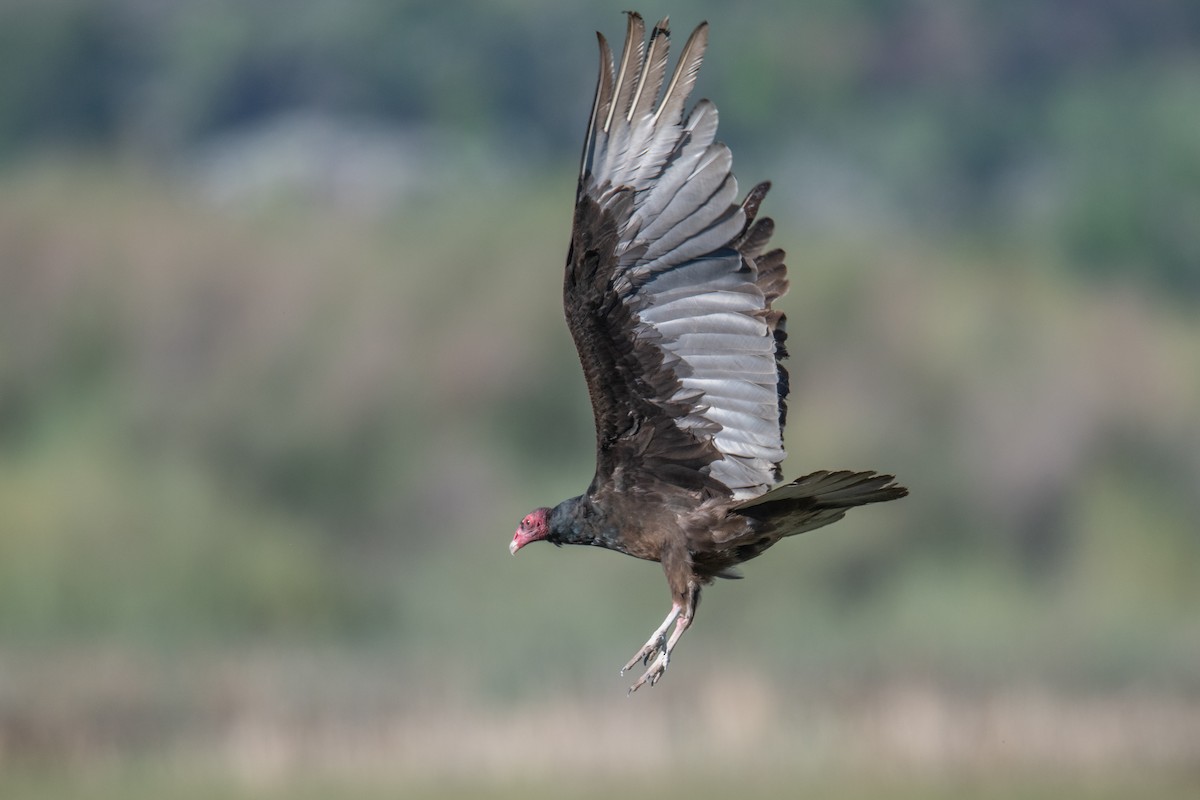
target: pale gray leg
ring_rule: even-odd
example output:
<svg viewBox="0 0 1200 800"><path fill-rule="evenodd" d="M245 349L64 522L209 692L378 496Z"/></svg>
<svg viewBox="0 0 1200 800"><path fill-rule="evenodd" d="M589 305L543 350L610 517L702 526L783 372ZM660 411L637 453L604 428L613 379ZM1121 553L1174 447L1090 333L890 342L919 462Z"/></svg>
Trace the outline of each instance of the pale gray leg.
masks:
<svg viewBox="0 0 1200 800"><path fill-rule="evenodd" d="M665 649L667 645L666 631L684 609L681 603L674 603L670 611L660 626L655 630L647 641L635 655L621 670L622 675L640 661L645 666L656 653Z"/></svg>
<svg viewBox="0 0 1200 800"><path fill-rule="evenodd" d="M692 614L690 610L677 618L675 622L676 627L670 638L664 645L656 647L657 655L645 673L630 687L630 694L648 682L652 687L661 679L669 663L670 654L683 634L691 624ZM666 625L678 614L681 609L673 608L673 614L669 616L660 631L665 632ZM659 636L661 642L661 632ZM649 653L646 658L650 657Z"/></svg>

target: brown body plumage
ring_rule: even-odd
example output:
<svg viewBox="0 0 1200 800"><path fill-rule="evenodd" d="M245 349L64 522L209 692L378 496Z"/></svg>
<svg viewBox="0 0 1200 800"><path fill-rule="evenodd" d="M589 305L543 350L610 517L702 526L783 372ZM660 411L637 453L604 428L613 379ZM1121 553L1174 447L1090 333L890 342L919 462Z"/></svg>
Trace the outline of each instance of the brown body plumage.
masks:
<svg viewBox="0 0 1200 800"><path fill-rule="evenodd" d="M770 184L760 183L738 205L729 149L715 141L716 107L702 99L684 119L683 109L705 51L707 24L692 33L669 80L666 75L668 33L665 19L654 27L647 47L642 17L631 12L623 56L615 66L605 38L600 35L601 73L585 144L564 286L564 308L586 379L596 421L597 471L585 494L526 515L509 548L513 553L531 541L599 546L662 563L672 595L672 612L625 668L640 660L650 666L630 691L662 677L673 648L694 617L701 586L759 554L784 537L829 524L854 506L900 498L908 493L889 476L866 472L818 472L771 490L780 477L788 380L784 367L785 318L772 304L788 287L783 250L764 250L775 226L756 214Z"/></svg>

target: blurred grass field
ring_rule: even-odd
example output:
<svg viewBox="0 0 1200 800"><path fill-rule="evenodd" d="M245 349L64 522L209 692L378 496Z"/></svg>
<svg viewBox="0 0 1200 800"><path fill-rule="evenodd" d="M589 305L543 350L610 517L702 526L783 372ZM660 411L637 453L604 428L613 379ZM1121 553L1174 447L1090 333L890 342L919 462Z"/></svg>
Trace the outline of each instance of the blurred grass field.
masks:
<svg viewBox="0 0 1200 800"><path fill-rule="evenodd" d="M898 800L940 800L967 796L991 800L1047 800L1064 797L1094 800L1120 800L1134 795L1149 798L1187 798L1195 788L1195 775L1149 775L1092 782L1069 776L1054 778L1013 774L957 775L939 779L906 775L892 775L866 779L848 774L815 779L782 776L776 781L763 781L761 774L723 775L715 779L690 774L674 780L657 776L639 778L633 786L610 780L579 782L562 780L549 784L511 783L498 786L459 781L433 786L383 781L369 777L342 779L306 778L265 787L241 783L224 776L185 770L188 779L181 783L179 773L164 774L154 768L93 775L81 780L41 774L21 774L0 779L0 788L16 800L47 797L139 800L166 794L186 800L197 798L220 800L292 798L299 800L332 797L368 800L401 796L418 800L460 800L471 797L498 800L565 798L572 800L597 800L641 790L665 798L719 798L733 795L750 799L813 796L866 800L885 794Z"/></svg>

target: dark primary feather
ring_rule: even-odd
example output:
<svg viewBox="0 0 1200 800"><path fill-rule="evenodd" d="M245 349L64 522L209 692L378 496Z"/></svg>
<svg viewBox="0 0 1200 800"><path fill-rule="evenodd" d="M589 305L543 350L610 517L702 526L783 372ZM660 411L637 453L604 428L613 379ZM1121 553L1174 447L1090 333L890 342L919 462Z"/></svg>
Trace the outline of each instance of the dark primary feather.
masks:
<svg viewBox="0 0 1200 800"><path fill-rule="evenodd" d="M595 419L597 452L595 477L585 494L527 516L513 541L513 552L532 540L596 545L662 562L672 593L678 628L668 644L648 642L639 655L661 654L637 686L662 674L669 650L692 619L701 584L718 577L733 577L732 566L756 556L783 537L837 521L849 507L895 499L908 493L887 474L819 471L778 488L789 382L781 361L786 355L785 316L771 305L789 288L784 252L768 248L775 222L757 216L770 184L758 183L740 203L729 148L716 141L717 108L705 99L683 113L707 47L707 23L694 29L668 78L668 27L665 19L653 28L647 44L642 17L629 13L625 45L618 60L599 33L600 71L582 156L571 242L564 278L564 312L582 364Z"/></svg>
<svg viewBox="0 0 1200 800"><path fill-rule="evenodd" d="M623 56L615 64L601 35L601 70L580 175L574 231L564 286L566 316L584 367L597 425L597 473L593 486L665 483L709 497L751 498L775 483L783 456L781 410L787 385L776 359L783 343L782 315L769 306L787 287L781 252L770 253L760 272L758 260L771 228L769 219L750 225L769 185L760 183L740 205L728 147L715 141L717 111L711 103L702 100L685 119L682 109L695 80L707 41L707 25L700 25L689 39L670 79L666 80L669 35L665 20L655 27L647 49L641 17L631 14Z"/></svg>

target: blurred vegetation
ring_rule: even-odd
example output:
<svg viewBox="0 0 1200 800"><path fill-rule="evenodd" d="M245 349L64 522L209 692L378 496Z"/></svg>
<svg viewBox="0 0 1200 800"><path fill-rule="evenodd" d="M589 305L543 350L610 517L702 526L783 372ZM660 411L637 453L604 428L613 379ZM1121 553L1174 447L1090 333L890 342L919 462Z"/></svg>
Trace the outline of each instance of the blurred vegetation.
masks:
<svg viewBox="0 0 1200 800"><path fill-rule="evenodd" d="M1200 6L1187 2L823 2L669 7L677 33L706 16L714 26L700 92L717 100L744 186L765 176L794 281L788 311L793 394L785 474L840 467L895 471L913 495L778 548L746 569L748 581L716 585L656 700L615 711L605 699L626 688L614 673L667 604L658 567L596 551L531 548L512 561L504 547L520 514L585 488L593 454L590 409L558 305L575 165L595 69L590 30L620 39L623 3L585 10L533 0L463 7L453 3L184 2L11 0L0 6L0 778L3 796L160 795L185 772L197 796L289 794L306 764L385 769L312 794L391 792L390 763L436 776L464 754L484 764L458 784L429 783L429 797L538 793L555 778L547 768L509 786L499 743L528 734L552 750L586 734L610 748L646 724L646 751L612 749L612 761L710 767L725 781L759 769L750 796L783 794L791 741L809 755L797 780L823 796L1007 796L1125 796L1125 786L1177 796L1173 770L1142 782L1140 769L1196 769L1200 646L1200 59ZM1008 694L1048 686L1043 722L1060 771L1009 772ZM923 742L933 719L951 729L927 755L891 774L889 724ZM914 704L887 688L912 683L946 693ZM879 768L864 775L851 755L815 780L842 745ZM958 751L961 719L992 750ZM1151 744L1122 763L1119 731ZM1113 783L1074 781L1071 769L1102 775L1113 767ZM959 776L938 772L941 757L970 768Z"/></svg>
<svg viewBox="0 0 1200 800"><path fill-rule="evenodd" d="M1060 265L1092 278L1135 272L1168 295L1200 301L1200 237L1193 220L1200 214L1200 50L1200 8L1188 0L1064 0L936 4L896 0L757 4L754 14L712 0L690 4L680 28L707 17L716 32L700 91L721 100L725 138L755 145L738 160L757 175L820 161L822 186L783 186L834 213L883 215L895 229L974 230L999 241L1029 237L1061 252ZM314 0L151 4L142 0L10 0L0 7L0 158L11 160L48 143L124 148L166 159L189 146L296 109L455 132L480 146L497 143L553 165L574 157L590 96L589 30L600 28L619 39L619 2L585 10L542 0L484 4L360 0L351 10Z"/></svg>
<svg viewBox="0 0 1200 800"><path fill-rule="evenodd" d="M89 776L86 781L55 774L17 774L6 783L18 797L89 798L131 800L169 795L184 800L218 798L284 798L303 800L332 797L371 800L396 797L397 791L414 800L459 800L482 797L510 800L552 798L572 800L603 800L623 791L624 787L611 777L545 785L525 780L486 786L462 779L438 784L397 785L361 777L309 778L256 787L229 780L227 776L197 771L190 782L181 786L178 777L153 768L140 768L117 775ZM645 777L641 784L661 798L721 798L735 794L748 800L802 796L839 797L848 800L868 800L885 794L898 800L951 800L965 796L986 800L1053 800L1064 797L1084 797L1096 800L1122 800L1130 796L1168 800L1189 795L1189 776L1153 775L1142 781L1095 782L1083 788L1067 780L1047 780L1037 775L995 775L984 778L959 776L944 782L902 775L888 780L844 775L835 780L789 776L765 782L755 774L718 776Z"/></svg>

